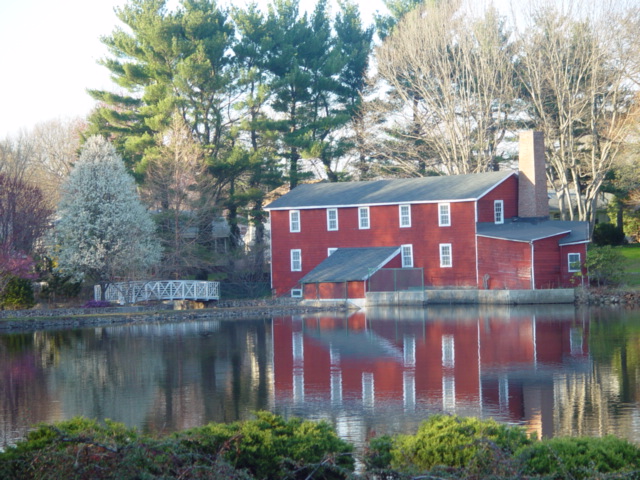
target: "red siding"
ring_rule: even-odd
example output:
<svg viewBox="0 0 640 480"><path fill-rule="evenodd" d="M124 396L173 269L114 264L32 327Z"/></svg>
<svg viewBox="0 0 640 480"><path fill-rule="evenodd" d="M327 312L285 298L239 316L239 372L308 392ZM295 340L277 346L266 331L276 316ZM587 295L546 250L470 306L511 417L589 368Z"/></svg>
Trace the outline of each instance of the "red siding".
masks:
<svg viewBox="0 0 640 480"><path fill-rule="evenodd" d="M488 289L531 289L531 248L529 243L478 237L478 269L479 275L478 288L485 288L485 283Z"/></svg>
<svg viewBox="0 0 640 480"><path fill-rule="evenodd" d="M534 242L535 284L536 289L557 288L561 283L561 268L560 249L558 243L561 236L555 236Z"/></svg>
<svg viewBox="0 0 640 480"><path fill-rule="evenodd" d="M451 217L451 227L438 227L438 204L415 204L411 206L412 226L408 228L399 228L399 206L370 206L370 229L358 229L358 207L347 207L338 209L339 231L327 231L326 209L300 210L301 228L300 233L289 233L289 211L271 211L272 246L272 285L277 296L287 294L291 288L295 288L298 281L327 257L327 248L413 245L414 267L425 269L425 285L446 286L476 286L475 261L475 202L450 203ZM442 242L452 244L453 268L440 268L439 246ZM302 272L290 272L290 249L300 249L302 253Z"/></svg>
<svg viewBox="0 0 640 480"><path fill-rule="evenodd" d="M478 202L478 222L494 222L494 200L503 200L504 212L504 220L518 216L518 180L516 175L514 174L484 196Z"/></svg>
<svg viewBox="0 0 640 480"><path fill-rule="evenodd" d="M561 277L561 285L565 287L573 287L581 285L584 281L584 285L588 285L588 273L585 267L582 268L582 277L576 274L578 272L569 272L568 255L570 253L579 253L582 266L586 260L587 244L578 244L575 245L560 246Z"/></svg>
<svg viewBox="0 0 640 480"><path fill-rule="evenodd" d="M478 237L476 245L476 222L494 222L494 200L503 200L505 221L518 215L518 181L515 173L477 201L450 203L451 226L438 226L438 203L411 204L411 228L399 228L399 205L369 206L370 229L358 229L358 207L338 208L338 231L328 231L325 208L300 210L301 232L289 233L289 211L271 211L272 285L276 295L287 295L292 288L296 288L300 279L327 258L328 248L391 246L411 244L413 248L413 267L424 269L424 284L428 287L475 287L497 289L531 289L531 245L526 242L516 242ZM535 242L535 288L571 287L575 281L574 275L568 271L568 252L580 253L583 262L586 256L585 244L560 248L558 244L559 236ZM344 298L344 285L323 285L321 291L304 291L305 298ZM451 244L452 267L440 267L440 244ZM301 249L302 272L291 272L290 253L292 249ZM399 255L388 267L399 267L401 259ZM360 295L360 286L354 294Z"/></svg>
<svg viewBox="0 0 640 480"><path fill-rule="evenodd" d="M354 281L350 282L322 283L304 284L304 298L307 299L347 299L346 298L357 299L365 298L365 281Z"/></svg>
<svg viewBox="0 0 640 480"><path fill-rule="evenodd" d="M478 288L485 288L486 282L489 289L531 289L531 244L524 242L518 242L478 237L479 277ZM569 288L574 287L579 280L575 279L573 273L568 272L568 253L580 253L583 262L586 254L586 245L582 244L562 247L557 244L562 236L555 236L534 242L534 267L535 289L558 288L558 287ZM487 281L484 275L488 275Z"/></svg>

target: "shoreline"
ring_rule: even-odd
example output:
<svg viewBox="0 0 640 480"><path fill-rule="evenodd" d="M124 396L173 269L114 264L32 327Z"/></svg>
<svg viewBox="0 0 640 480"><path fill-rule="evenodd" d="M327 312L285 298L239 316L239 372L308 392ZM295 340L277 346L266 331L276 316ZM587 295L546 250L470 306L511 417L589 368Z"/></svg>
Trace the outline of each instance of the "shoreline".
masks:
<svg viewBox="0 0 640 480"><path fill-rule="evenodd" d="M292 302L285 298L286 302L269 300L224 302L232 304L205 308L177 310L168 305L90 308L76 308L33 310L0 311L0 333L17 333L36 330L98 327L148 322L159 323L168 323L195 320L252 318L291 315L328 311L337 311L344 312L348 308L335 305L317 306L302 305L299 301Z"/></svg>
<svg viewBox="0 0 640 480"><path fill-rule="evenodd" d="M174 309L173 304L158 304L142 306L122 306L95 308L56 308L25 310L0 310L0 333L14 333L37 330L97 327L147 322L166 323L195 320L270 317L332 311L344 312L350 309L344 304L311 305L298 299L286 298L274 299L242 300L230 300L218 302L213 306L206 306L202 303L192 302L186 305L187 309ZM625 308L640 308L640 292L632 291L618 291L596 290L592 291L576 290L574 306Z"/></svg>

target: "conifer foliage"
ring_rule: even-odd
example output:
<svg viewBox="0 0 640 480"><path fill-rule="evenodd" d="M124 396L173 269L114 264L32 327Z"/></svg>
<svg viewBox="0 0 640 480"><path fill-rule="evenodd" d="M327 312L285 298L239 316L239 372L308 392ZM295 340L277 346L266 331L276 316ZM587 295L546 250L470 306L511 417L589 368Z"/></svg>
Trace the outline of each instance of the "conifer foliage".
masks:
<svg viewBox="0 0 640 480"><path fill-rule="evenodd" d="M93 136L87 141L77 162L64 185L57 213L58 220L55 226L52 245L52 255L57 259L59 272L73 275L75 279L92 281L104 284L119 278L131 279L143 275L160 260L161 250L155 235L155 224L149 213L140 201L133 178L127 172L122 159L116 152L113 146L101 137Z"/></svg>

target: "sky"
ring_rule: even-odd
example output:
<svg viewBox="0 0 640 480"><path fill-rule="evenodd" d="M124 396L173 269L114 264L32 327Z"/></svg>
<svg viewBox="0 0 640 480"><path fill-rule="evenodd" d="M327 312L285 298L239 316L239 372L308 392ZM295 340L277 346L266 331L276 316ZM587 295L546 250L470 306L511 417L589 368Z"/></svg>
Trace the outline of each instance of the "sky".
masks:
<svg viewBox="0 0 640 480"><path fill-rule="evenodd" d="M59 119L63 120L86 116L95 104L92 98L86 93L87 89L115 89L110 80L108 70L96 62L107 55L107 51L100 41L101 36L110 34L119 23L113 8L127 4L127 0L0 0L0 140L31 130L38 123ZM383 0L356 0L360 7L364 23L369 25L376 10L384 11ZM315 4L315 0L301 0L301 8L311 10ZM235 5L245 5L245 0L226 0ZM259 4L267 5L267 0L260 0ZM332 12L337 11L333 0Z"/></svg>

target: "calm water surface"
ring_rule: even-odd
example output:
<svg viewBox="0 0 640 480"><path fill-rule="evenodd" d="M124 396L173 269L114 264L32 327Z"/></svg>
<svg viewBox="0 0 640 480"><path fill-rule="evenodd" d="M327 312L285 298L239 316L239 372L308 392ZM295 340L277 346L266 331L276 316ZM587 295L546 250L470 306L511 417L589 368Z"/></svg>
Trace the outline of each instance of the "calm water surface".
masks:
<svg viewBox="0 0 640 480"><path fill-rule="evenodd" d="M546 307L379 309L349 314L322 314L254 320L207 321L34 332L0 336L0 446L17 441L34 423L59 421L79 415L122 422L146 432L169 432L212 422L225 422L250 418L255 410L268 410L287 416L329 420L343 437L361 447L372 434L414 432L421 421L434 413L445 412L483 417L524 426L539 436L615 434L640 444L640 311L606 310L577 310L572 306Z"/></svg>

